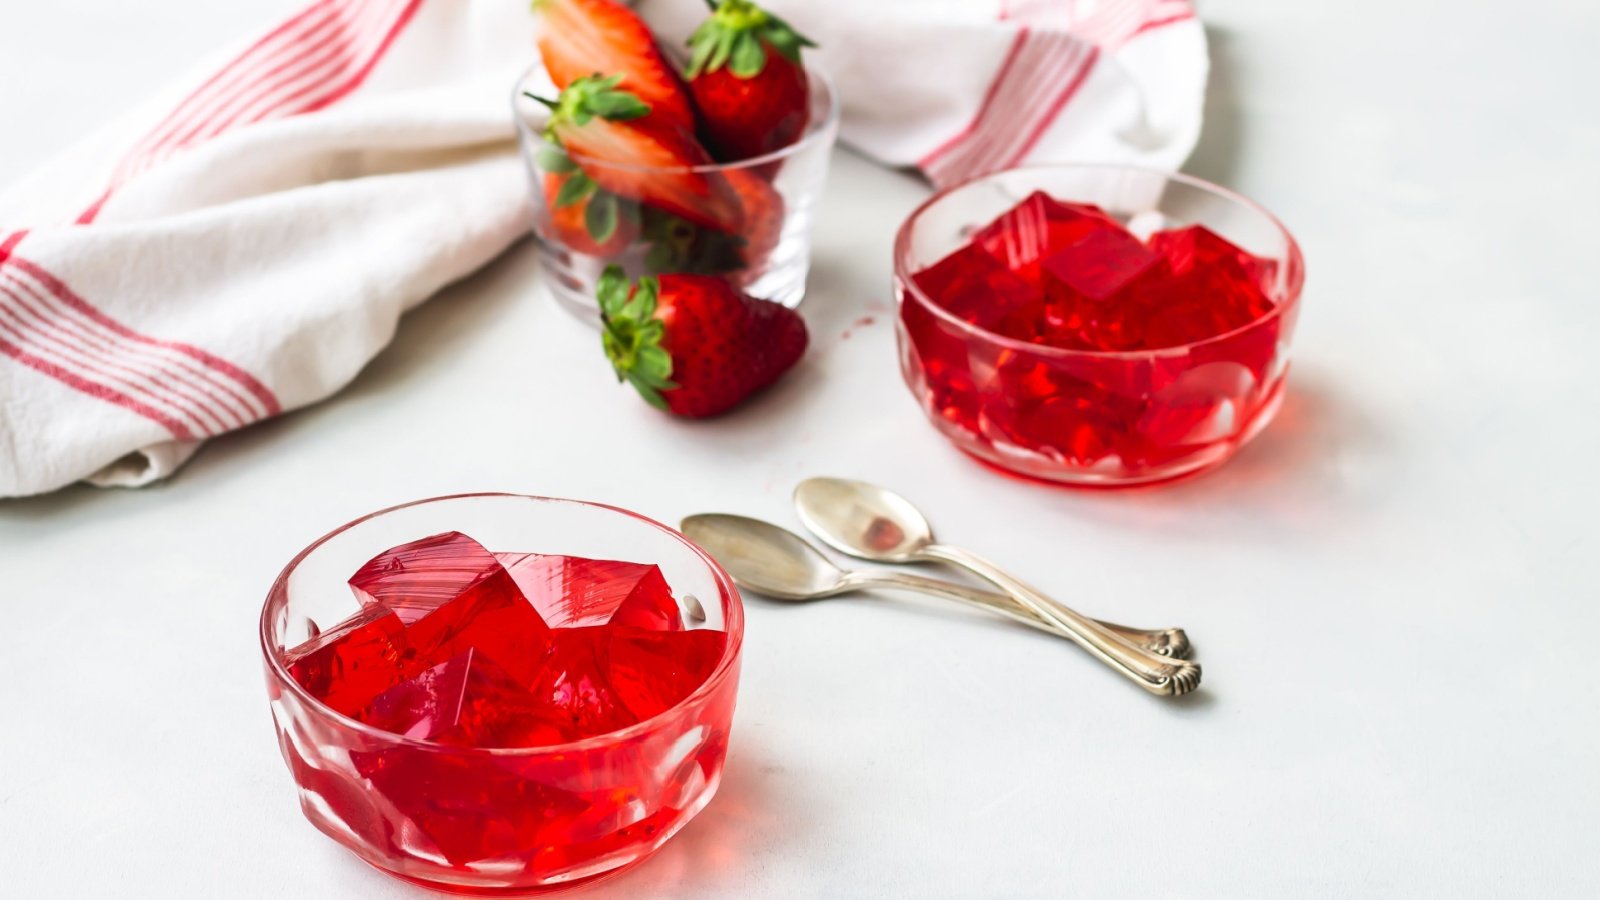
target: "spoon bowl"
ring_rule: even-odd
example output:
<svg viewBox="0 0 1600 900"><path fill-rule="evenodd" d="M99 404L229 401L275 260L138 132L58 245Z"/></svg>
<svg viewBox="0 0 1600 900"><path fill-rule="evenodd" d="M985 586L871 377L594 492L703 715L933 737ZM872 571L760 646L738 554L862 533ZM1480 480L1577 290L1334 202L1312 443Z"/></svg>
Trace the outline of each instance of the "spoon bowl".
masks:
<svg viewBox="0 0 1600 900"><path fill-rule="evenodd" d="M840 551L867 560L889 563L919 562L921 552L933 542L932 528L921 512L898 494L868 483L836 478L810 478L795 489L794 500L799 515L806 527L826 543Z"/></svg>
<svg viewBox="0 0 1600 900"><path fill-rule="evenodd" d="M851 590L845 581L846 572L834 564L803 539L784 528L753 518L728 514L696 514L682 520L680 529L688 538L711 554L733 577L739 585L776 599L791 600L818 599Z"/></svg>

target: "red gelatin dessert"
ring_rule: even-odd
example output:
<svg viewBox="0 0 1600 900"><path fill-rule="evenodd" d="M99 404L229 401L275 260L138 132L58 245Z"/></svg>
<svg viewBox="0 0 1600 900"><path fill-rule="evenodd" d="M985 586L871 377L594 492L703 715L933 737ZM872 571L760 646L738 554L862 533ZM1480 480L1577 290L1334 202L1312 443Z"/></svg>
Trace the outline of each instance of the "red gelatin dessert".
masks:
<svg viewBox="0 0 1600 900"><path fill-rule="evenodd" d="M1106 210L1035 191L942 257L920 266L901 264L901 342L904 373L936 425L964 449L1008 468L1056 480L1107 485L1168 478L1219 461L1255 432L1276 407L1286 365L1282 331L1293 323L1279 306L1299 288L1286 289L1278 261L1252 255L1200 223L1157 231L1142 239ZM918 226L915 214L902 233L902 255L907 231Z"/></svg>
<svg viewBox="0 0 1600 900"><path fill-rule="evenodd" d="M541 746L579 740L626 728L680 702L705 680L723 652L722 632L685 629L676 599L656 565L531 553L491 553L460 532L448 532L397 546L375 557L352 576L349 584L364 606L348 620L288 653L290 673L314 696L338 710L380 728L423 740L473 747Z"/></svg>
<svg viewBox="0 0 1600 900"><path fill-rule="evenodd" d="M727 650L727 635L719 630L687 628L670 586L656 565L533 553L492 553L464 534L448 532L394 547L362 566L349 580L361 609L281 657L290 676L312 697L345 716L417 743L367 744L349 750L308 752L290 742L284 748L303 790L315 791L328 819L342 823L341 841L392 845L394 856L429 855L448 867L560 867L610 852L636 851L685 815L674 803L707 795L705 770L693 759L676 759L670 746L651 748L650 757L666 756L671 766L645 771L629 760L647 756L635 748L596 758L574 753L569 764L466 755L459 751L563 746L627 729L675 708L709 679ZM324 764L329 751L349 761L331 769ZM683 745L692 753L710 737Z"/></svg>

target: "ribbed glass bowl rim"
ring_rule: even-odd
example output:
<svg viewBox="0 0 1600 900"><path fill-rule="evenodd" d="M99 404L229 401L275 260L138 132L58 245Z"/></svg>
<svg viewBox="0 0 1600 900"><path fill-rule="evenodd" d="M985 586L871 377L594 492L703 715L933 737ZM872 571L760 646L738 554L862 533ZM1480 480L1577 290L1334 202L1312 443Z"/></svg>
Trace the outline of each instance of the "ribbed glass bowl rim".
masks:
<svg viewBox="0 0 1600 900"><path fill-rule="evenodd" d="M1139 359L1185 354L1196 348L1230 339L1276 318L1280 318L1299 306L1304 280L1304 259L1298 243L1279 219L1259 204L1240 194L1200 178L1150 167L1111 163L1074 163L1020 166L981 175L938 190L909 214L898 230L894 245L894 275L901 285L903 292L931 314L951 324L975 339L1036 356L1061 359ZM1261 216L1282 234L1287 246L1287 299L1265 314L1232 330L1194 342L1166 347L1137 350L1111 351L1066 349L1022 341L993 332L956 316L929 298L913 280L908 260L912 235L922 214L956 192L979 183L1018 173L1043 173L1047 172L1090 172L1147 174L1191 186L1243 207Z"/></svg>
<svg viewBox="0 0 1600 900"><path fill-rule="evenodd" d="M260 615L259 630L260 647L270 671L285 687L316 713L337 723L340 727L392 744L456 755L487 754L497 756L534 757L602 749L655 730L660 723L718 689L740 655L744 630L742 599L731 577L711 556L676 529L630 510L602 503L508 492L478 492L436 496L391 506L360 517L330 531L299 552L278 575L268 593ZM273 650L272 624L273 598L281 592L287 598L287 580L303 560L331 539L370 520L403 509L439 502L479 498L511 498L594 508L628 517L661 531L690 549L710 570L724 598L724 630L729 639L717 666L701 685L686 698L654 716L614 732L570 742L533 747L463 747L405 736L374 727L345 715L322 703L294 679Z"/></svg>
<svg viewBox="0 0 1600 900"><path fill-rule="evenodd" d="M577 154L568 154L572 159L595 166L621 171L665 173L692 173L701 174L759 167L794 156L821 142L832 143L836 134L840 115L839 95L830 76L814 64L806 63L806 73L812 84L821 86L826 100L826 112L822 119L809 121L805 133L795 142L765 154L744 159L693 166L651 166L602 160ZM532 142L544 142L543 138L519 112L518 105L527 79L542 68L542 63L535 63L519 75L511 93L512 114L518 131Z"/></svg>

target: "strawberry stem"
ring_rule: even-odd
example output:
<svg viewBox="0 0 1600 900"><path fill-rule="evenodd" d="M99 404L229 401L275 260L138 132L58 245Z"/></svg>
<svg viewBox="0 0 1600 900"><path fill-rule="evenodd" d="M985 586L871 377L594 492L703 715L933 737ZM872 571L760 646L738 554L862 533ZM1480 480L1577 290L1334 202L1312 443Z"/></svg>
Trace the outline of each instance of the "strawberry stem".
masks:
<svg viewBox="0 0 1600 900"><path fill-rule="evenodd" d="M522 95L545 106L553 111L557 109L557 102L524 90Z"/></svg>

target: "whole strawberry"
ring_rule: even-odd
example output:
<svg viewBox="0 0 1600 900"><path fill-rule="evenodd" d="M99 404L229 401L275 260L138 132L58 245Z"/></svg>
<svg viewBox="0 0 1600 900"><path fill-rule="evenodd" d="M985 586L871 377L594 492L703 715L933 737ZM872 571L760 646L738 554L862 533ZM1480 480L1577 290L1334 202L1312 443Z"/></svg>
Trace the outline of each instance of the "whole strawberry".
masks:
<svg viewBox="0 0 1600 900"><path fill-rule="evenodd" d="M773 151L795 142L803 133L809 119L809 84L801 59L801 47L816 46L786 23L749 0L708 0L714 9L710 17L698 27L689 40L692 58L687 72L690 91L700 117L702 133L709 147L724 160L746 159Z"/></svg>
<svg viewBox="0 0 1600 900"><path fill-rule="evenodd" d="M772 384L803 355L809 338L803 321L796 312L778 304L750 297L718 277L680 274L641 278L632 288L619 267L611 266L603 273L596 291L604 323L603 346L620 380L629 381L650 404L685 417L710 417L729 410L754 393Z"/></svg>
<svg viewBox="0 0 1600 900"><path fill-rule="evenodd" d="M652 205L696 224L732 233L740 231L743 219L739 198L719 173L696 168L710 165L711 159L692 134L670 120L651 115L651 107L632 94L619 89L620 76L591 75L571 82L555 101L526 94L552 110L543 135L563 150L591 181L609 193Z"/></svg>
<svg viewBox="0 0 1600 900"><path fill-rule="evenodd" d="M600 72L618 76L622 89L638 97L652 108L654 116L669 118L683 128L693 131L695 119L684 85L675 68L666 61L648 27L630 9L614 0L534 0L533 8L539 22L537 42L545 66L557 88L564 89L576 80Z"/></svg>

